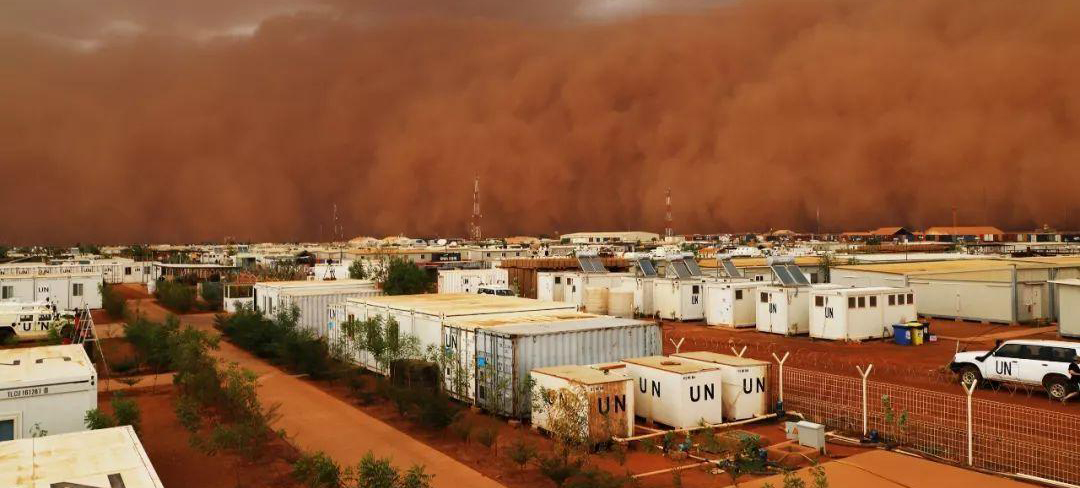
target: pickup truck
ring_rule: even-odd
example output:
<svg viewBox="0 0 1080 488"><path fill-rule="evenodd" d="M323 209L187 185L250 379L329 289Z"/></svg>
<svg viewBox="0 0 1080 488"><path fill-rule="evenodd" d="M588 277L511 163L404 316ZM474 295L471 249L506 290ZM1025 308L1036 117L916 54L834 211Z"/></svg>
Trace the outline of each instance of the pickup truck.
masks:
<svg viewBox="0 0 1080 488"><path fill-rule="evenodd" d="M1080 343L1044 340L1010 340L998 343L994 349L987 351L972 351L956 353L950 365L951 370L958 373L961 383L967 386L976 381L980 383L995 382L1041 386L1053 400L1064 400L1076 387L1069 379L1068 366L1080 353Z"/></svg>

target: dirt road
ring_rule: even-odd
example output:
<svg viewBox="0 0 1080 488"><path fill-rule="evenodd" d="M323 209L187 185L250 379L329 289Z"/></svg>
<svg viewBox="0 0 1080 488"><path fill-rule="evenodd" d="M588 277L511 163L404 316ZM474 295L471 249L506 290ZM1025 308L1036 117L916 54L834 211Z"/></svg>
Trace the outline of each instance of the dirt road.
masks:
<svg viewBox="0 0 1080 488"><path fill-rule="evenodd" d="M266 404L279 404L281 417L274 426L284 429L297 447L307 451L323 451L343 465L356 465L368 450L381 457L391 457L396 465L404 469L413 464L422 464L428 473L435 475L433 487L501 487L502 485L444 454L418 441L310 384L298 379L226 342L222 341L216 355L222 359L235 362L259 375L260 395ZM138 308L152 320L162 320L168 312L150 300L138 300ZM182 316L182 322L205 330L212 330L213 314L195 314Z"/></svg>

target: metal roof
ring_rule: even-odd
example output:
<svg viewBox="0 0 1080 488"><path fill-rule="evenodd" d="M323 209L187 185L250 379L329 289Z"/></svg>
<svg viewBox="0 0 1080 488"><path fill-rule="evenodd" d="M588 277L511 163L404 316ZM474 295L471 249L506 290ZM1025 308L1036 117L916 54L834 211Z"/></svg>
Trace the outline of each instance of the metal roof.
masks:
<svg viewBox="0 0 1080 488"><path fill-rule="evenodd" d="M386 296L351 298L346 301L352 304L365 304L375 307L382 307L396 310L409 311L432 315L445 315L446 317L472 315L537 311L546 310L576 310L576 305L560 302L544 301L526 298L476 294L457 293L459 294L429 294Z"/></svg>
<svg viewBox="0 0 1080 488"><path fill-rule="evenodd" d="M1011 269L1014 264L1020 269L1029 269L1046 267L1036 263L1014 260L982 259L969 259L965 260L951 260L870 264L835 266L839 270L864 271L882 273L904 275L942 272L962 272Z"/></svg>
<svg viewBox="0 0 1080 488"><path fill-rule="evenodd" d="M679 374L685 374L717 370L717 367L708 366L695 362L687 361L664 356L650 356L646 357L622 359L623 362L652 368Z"/></svg>
<svg viewBox="0 0 1080 488"><path fill-rule="evenodd" d="M489 314L450 318L445 321L446 325L466 329L472 329L482 327L498 327L542 323L552 323L570 321L577 321L598 318L602 316L568 310L543 310L543 311L503 314Z"/></svg>
<svg viewBox="0 0 1080 488"><path fill-rule="evenodd" d="M709 351L695 351L691 352L685 352L673 354L672 357L678 357L718 364L732 366L754 366L769 365L770 363L766 361L749 358L717 353Z"/></svg>
<svg viewBox="0 0 1080 488"><path fill-rule="evenodd" d="M606 316L594 316L596 317L577 320L551 321L543 322L509 324L485 329L485 332L502 336L522 336L552 334L570 332L581 332L595 330L629 327L659 327L659 325L653 322Z"/></svg>
<svg viewBox="0 0 1080 488"><path fill-rule="evenodd" d="M588 385L604 384L609 383L631 381L629 377L616 373L605 373L605 371L585 366L573 365L558 366L539 368L532 370L533 372L543 374L560 378L577 383Z"/></svg>
<svg viewBox="0 0 1080 488"><path fill-rule="evenodd" d="M14 388L44 384L63 380L90 377L97 373L81 345L58 345L0 350L0 388Z"/></svg>
<svg viewBox="0 0 1080 488"><path fill-rule="evenodd" d="M813 290L812 291L816 293L823 293L841 295L878 294L885 293L911 293L913 288L906 287L872 286L874 287L853 287Z"/></svg>
<svg viewBox="0 0 1080 488"><path fill-rule="evenodd" d="M164 488L159 478L133 429L129 426L0 442L0 486L7 488L37 488L53 486L124 486L128 488ZM110 480L110 476L117 480L116 484Z"/></svg>

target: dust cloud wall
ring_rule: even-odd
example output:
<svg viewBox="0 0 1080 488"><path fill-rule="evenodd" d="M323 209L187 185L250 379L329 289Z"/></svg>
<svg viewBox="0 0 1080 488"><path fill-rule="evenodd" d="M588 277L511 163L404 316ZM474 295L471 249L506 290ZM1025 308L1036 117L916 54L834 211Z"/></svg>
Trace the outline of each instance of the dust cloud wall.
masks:
<svg viewBox="0 0 1080 488"><path fill-rule="evenodd" d="M953 205L962 224L990 224L1014 231L1043 225L1080 229L1080 3L1074 1L948 0L551 1L193 1L167 11L137 0L104 0L92 10L84 2L11 0L0 9L0 243L90 243L327 239L335 203L346 235L464 235L471 210L472 179L480 176L486 235L532 234L600 229L663 229L663 190L671 186L677 233L814 228L820 213L822 230L858 230L887 225L950 225Z"/></svg>

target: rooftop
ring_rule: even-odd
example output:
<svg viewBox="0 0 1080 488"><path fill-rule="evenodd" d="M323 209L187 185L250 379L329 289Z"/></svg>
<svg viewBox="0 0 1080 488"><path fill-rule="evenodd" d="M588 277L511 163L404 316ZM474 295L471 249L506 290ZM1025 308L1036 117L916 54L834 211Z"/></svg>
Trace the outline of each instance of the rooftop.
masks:
<svg viewBox="0 0 1080 488"><path fill-rule="evenodd" d="M556 377L577 383L587 385L591 385L629 381L628 377L618 373L606 373L601 370L585 366L573 365L565 365L563 366L548 367L533 369L534 372Z"/></svg>
<svg viewBox="0 0 1080 488"><path fill-rule="evenodd" d="M268 287L280 289L303 289L326 288L348 288L362 286L366 286L375 287L375 282L370 280L350 279L339 279L337 280L301 280L269 282L259 282L255 285L262 287Z"/></svg>
<svg viewBox="0 0 1080 488"><path fill-rule="evenodd" d="M717 370L719 368L704 365L694 362L681 360L677 358L662 356L647 356L649 357L632 358L622 359L623 362L652 368L679 374L687 374L700 372Z"/></svg>
<svg viewBox="0 0 1080 488"><path fill-rule="evenodd" d="M489 295L459 293L461 294L426 294L349 298L348 302L354 304L366 304L376 307L386 307L397 310L413 311L431 315L444 315L448 317L470 315L508 313L550 310L577 310L573 304L544 301L526 298Z"/></svg>
<svg viewBox="0 0 1080 488"><path fill-rule="evenodd" d="M926 235L1000 235L1005 233L1001 230L991 226L936 226L928 228L925 232Z"/></svg>
<svg viewBox="0 0 1080 488"><path fill-rule="evenodd" d="M759 258L732 258L732 262L737 268L756 267L767 267L767 257L761 257ZM821 262L820 258L815 256L799 256L794 258L794 264L801 266L818 266ZM716 259L703 259L699 260L699 267L708 267L713 268L717 266Z"/></svg>
<svg viewBox="0 0 1080 488"><path fill-rule="evenodd" d="M966 259L964 260L950 260L869 264L838 266L834 269L868 271L873 272L904 275L941 272L958 272L1009 269L1014 265L1021 269L1042 267L1037 263L1014 260L982 259Z"/></svg>
<svg viewBox="0 0 1080 488"><path fill-rule="evenodd" d="M95 375L95 370L82 346L76 344L0 350L0 386L9 387L32 386L57 380L76 378L84 378Z"/></svg>
<svg viewBox="0 0 1080 488"><path fill-rule="evenodd" d="M0 442L0 486L7 488L35 488L55 486L125 486L129 488L164 488L133 429L129 426ZM119 474L123 483L119 485L110 482L108 475Z"/></svg>
<svg viewBox="0 0 1080 488"><path fill-rule="evenodd" d="M525 313L495 314L453 318L446 321L447 325L467 329L486 327L498 327L514 325L576 321L599 318L601 316L570 310L545 310L534 312Z"/></svg>

